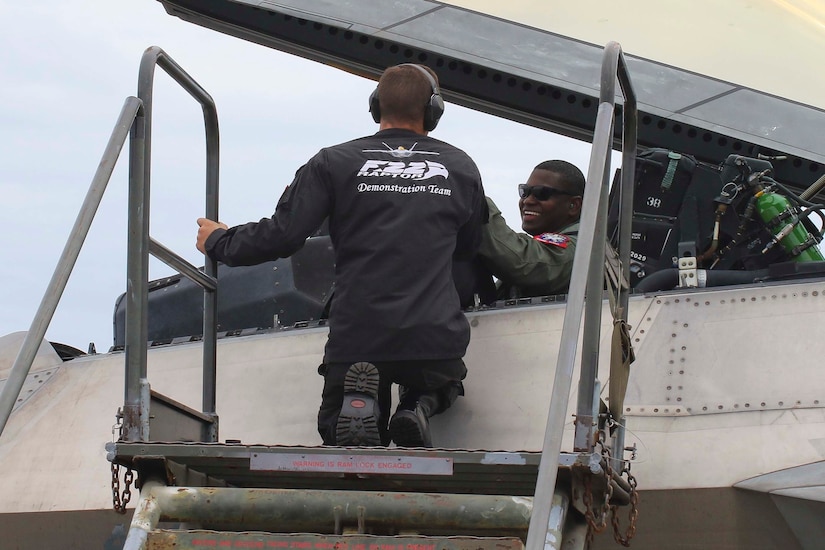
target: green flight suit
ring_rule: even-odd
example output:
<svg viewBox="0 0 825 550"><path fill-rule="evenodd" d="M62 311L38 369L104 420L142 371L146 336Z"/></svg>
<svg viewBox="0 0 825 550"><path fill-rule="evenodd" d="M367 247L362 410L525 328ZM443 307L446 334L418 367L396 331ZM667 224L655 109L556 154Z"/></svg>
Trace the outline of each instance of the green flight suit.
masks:
<svg viewBox="0 0 825 550"><path fill-rule="evenodd" d="M542 296L567 293L571 275L579 223L568 225L556 234L548 234L551 238L556 237L557 243L547 243L525 233L516 232L508 226L494 202L488 196L489 221L482 229L482 240L478 255L482 263L499 281L499 298Z"/></svg>

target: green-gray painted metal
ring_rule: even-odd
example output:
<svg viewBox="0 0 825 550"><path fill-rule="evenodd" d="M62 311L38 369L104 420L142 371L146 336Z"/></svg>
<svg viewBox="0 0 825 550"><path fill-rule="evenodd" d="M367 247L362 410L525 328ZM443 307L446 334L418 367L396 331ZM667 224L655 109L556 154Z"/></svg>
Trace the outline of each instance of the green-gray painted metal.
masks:
<svg viewBox="0 0 825 550"><path fill-rule="evenodd" d="M273 532L305 532L339 534L342 528L362 526L371 531L389 532L410 531L425 533L438 533L447 530L454 534L496 534L505 533L523 536L527 531L532 509L531 498L491 495L445 494L279 489L166 487L150 482L141 489L141 497L130 530L145 531L158 521L193 523L220 530L257 530Z"/></svg>
<svg viewBox="0 0 825 550"><path fill-rule="evenodd" d="M50 323L89 230L133 121L141 108L141 101L134 97L127 97L75 222L48 286L11 370L9 377L0 394L0 435L6 424Z"/></svg>
<svg viewBox="0 0 825 550"><path fill-rule="evenodd" d="M166 488L163 484L155 480L145 480L140 490L140 498L135 509L124 546L122 550L146 550L148 534L157 527L162 513L162 506L155 495L156 491Z"/></svg>
<svg viewBox="0 0 825 550"><path fill-rule="evenodd" d="M149 439L149 393L141 388L149 385L146 376L147 347L149 254L158 252L164 261L180 264L182 274L204 284L203 353L203 412L214 417L213 428L208 436L211 441L217 441L217 418L215 414L216 382L217 330L216 326L217 294L216 285L211 284L217 277L217 263L206 258L205 277L194 275L195 268L157 242L151 244L149 228L150 215L151 135L153 86L155 66L159 66L202 105L206 135L206 194L205 217L218 220L219 139L217 113L213 99L203 88L160 48L152 46L145 51L141 60L138 82L138 96L143 102L143 113L135 127L130 144L129 213L127 261L126 329L125 355L126 359L126 380L123 413L123 438L132 441L145 441Z"/></svg>
<svg viewBox="0 0 825 550"><path fill-rule="evenodd" d="M567 411L579 333L585 302L585 291L588 297L587 304L598 303L599 307L595 315L588 309L585 315L585 341L583 345L583 356L599 345L598 341L587 343L587 335L598 334L600 319L604 270L604 241L606 237L604 222L599 223L600 214L609 184L608 171L615 102L615 84L617 75L625 100L623 114L625 126L635 127L636 109L635 98L619 43L611 42L605 48L603 57L600 101L583 202L579 239L576 249L555 374L536 488L534 507L526 546L527 550L541 550L545 548L552 506L552 495L556 486L558 463ZM593 401L591 385L590 396L580 397L577 407L577 415L592 417ZM635 134L624 136L631 141L623 152L623 166L632 167L635 161L629 158L630 153L636 151ZM595 374L584 374L587 357L582 360L582 376L595 381ZM632 178L622 178L622 185L632 184ZM595 324L596 330L588 327ZM577 440L579 433L577 420Z"/></svg>
<svg viewBox="0 0 825 550"><path fill-rule="evenodd" d="M512 537L467 537L414 535L408 534L391 536L348 534L336 535L323 535L308 533L226 533L201 529L185 531L168 529L159 529L149 535L150 547L155 550L184 550L188 548L299 548L349 550L524 550L524 544L520 539Z"/></svg>
<svg viewBox="0 0 825 550"><path fill-rule="evenodd" d="M203 530L181 531L162 529L149 534L151 548L159 550L184 550L188 548L299 548L349 550L523 550L524 544L520 539L501 537L467 537L407 535L386 536L350 534L336 535L320 535L308 533L225 533Z"/></svg>
<svg viewBox="0 0 825 550"><path fill-rule="evenodd" d="M385 536L352 534L330 535L303 533L262 533L220 532L205 530L194 530L186 531L161 529L149 534L150 548L158 550L177 550L211 548L291 548L314 549L359 550L524 550L523 542L517 538L495 537L472 537L405 535Z"/></svg>
<svg viewBox="0 0 825 550"><path fill-rule="evenodd" d="M156 391L150 391L150 433L153 439L159 441L212 441L209 437L214 421L213 416L205 414Z"/></svg>

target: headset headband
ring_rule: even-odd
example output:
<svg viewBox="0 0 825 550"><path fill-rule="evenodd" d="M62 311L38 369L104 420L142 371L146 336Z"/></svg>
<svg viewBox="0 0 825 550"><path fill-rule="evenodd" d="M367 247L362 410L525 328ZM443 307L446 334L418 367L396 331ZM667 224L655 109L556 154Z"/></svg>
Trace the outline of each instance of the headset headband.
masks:
<svg viewBox="0 0 825 550"><path fill-rule="evenodd" d="M413 66L426 77L431 86L432 93L424 108L424 129L429 132L435 128L444 110L444 103L437 82L431 73L421 65L410 63L405 63L398 66ZM376 123L380 122L381 116L378 95L378 87L376 86L369 99L369 110L373 118Z"/></svg>

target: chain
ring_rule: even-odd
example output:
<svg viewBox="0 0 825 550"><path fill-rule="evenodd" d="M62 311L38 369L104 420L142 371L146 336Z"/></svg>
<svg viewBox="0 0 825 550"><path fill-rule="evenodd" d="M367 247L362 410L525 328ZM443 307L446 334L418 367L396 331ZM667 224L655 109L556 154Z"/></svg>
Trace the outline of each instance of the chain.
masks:
<svg viewBox="0 0 825 550"><path fill-rule="evenodd" d="M134 478L134 471L130 468L125 468L124 481L124 489L122 495L120 493L120 475L119 477L120 465L111 462L112 482L113 505L114 510L120 514L125 514L127 505L131 498L131 488Z"/></svg>
<svg viewBox="0 0 825 550"><path fill-rule="evenodd" d="M638 507L639 497L636 478L630 472L630 465L628 464L621 470L620 475L627 474L628 483L630 487L629 497L630 507L628 514L629 524L623 535L618 518L618 505L609 505L613 492L612 478L614 473L611 464L611 455L609 447L605 443L606 434L601 429L596 437L595 444L601 448L600 453L604 460L607 486L600 516L598 522L594 513L591 475L585 475L583 501L585 508L585 516L588 526L585 544L589 547L596 533L601 533L606 528L608 510L610 511L615 541L626 547L630 547L630 541L635 535L639 511Z"/></svg>
<svg viewBox="0 0 825 550"><path fill-rule="evenodd" d="M599 430L596 443L601 446L601 454L606 457L607 488L604 495L604 500L601 506L601 512L597 521L594 511L591 474L586 475L584 479L584 484L585 488L583 496L583 502L585 506L585 518L588 524L587 543L592 542L594 535L603 532L607 526L607 516L610 508L609 503L612 496L612 485L610 481L612 474L610 463L609 451L605 446L603 442L604 433Z"/></svg>
<svg viewBox="0 0 825 550"><path fill-rule="evenodd" d="M586 542L588 546L592 543L595 534L603 532L607 526L608 520L608 511L612 509L609 503L612 498L613 490L612 481L613 470L611 464L610 449L604 444L605 435L603 431L599 430L596 439L596 443L601 449L601 454L604 458L606 478L606 488L599 518L597 522L593 509L592 480L590 475L586 475L584 479L585 490L583 496L583 502L585 506L585 518L588 524L588 529L586 538Z"/></svg>
<svg viewBox="0 0 825 550"><path fill-rule="evenodd" d="M112 461L111 466L112 483L113 507L116 512L120 514L125 514L127 505L131 498L131 487L134 480L134 471L128 467L125 469L124 480L124 489L121 497L120 486L120 466ZM118 440L122 434L122 414L118 409L117 420L112 430L113 438L113 442L115 439L115 433L118 433Z"/></svg>
<svg viewBox="0 0 825 550"><path fill-rule="evenodd" d="M586 475L584 479L585 490L583 496L583 502L585 506L585 517L589 526L588 535L591 539L593 534L603 532L607 525L607 516L608 506L603 505L601 511L598 522L594 513L591 480L591 475Z"/></svg>
<svg viewBox="0 0 825 550"><path fill-rule="evenodd" d="M637 520L639 513L638 507L639 499L638 491L636 490L637 482L635 478L630 472L628 467L626 471L630 488L630 510L628 514L629 524L624 534L622 534L618 517L618 506L611 506L611 521L614 532L614 538L616 542L626 547L630 547L630 540L635 536Z"/></svg>

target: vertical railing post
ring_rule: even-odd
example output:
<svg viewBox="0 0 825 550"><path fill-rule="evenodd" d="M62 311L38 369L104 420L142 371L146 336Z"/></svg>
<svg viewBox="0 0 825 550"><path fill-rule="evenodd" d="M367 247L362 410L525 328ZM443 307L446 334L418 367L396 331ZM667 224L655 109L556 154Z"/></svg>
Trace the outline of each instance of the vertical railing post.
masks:
<svg viewBox="0 0 825 550"><path fill-rule="evenodd" d="M213 100L197 83L160 48L151 46L142 55L138 79L138 96L143 103L142 113L135 125L130 144L129 239L127 258L126 343L126 385L123 415L123 438L130 441L145 441L149 436L149 404L150 396L147 369L149 253L158 248L151 240L149 231L152 107L155 66L159 66L202 105L206 130L206 217L217 220L219 187L219 144L217 114ZM202 409L212 420L209 431L204 436L205 441L217 441L216 389L217 335L217 287L211 284L204 287ZM205 274L213 280L217 275L217 263L206 258Z"/></svg>
<svg viewBox="0 0 825 550"><path fill-rule="evenodd" d="M125 344L125 399L123 411L123 439L130 441L146 441L148 437L148 403L144 402L143 387L146 383L146 346L148 327L147 315L148 295L147 283L148 271L149 193L146 165L146 136L148 107L145 101L133 124L130 140L127 233L127 262Z"/></svg>
<svg viewBox="0 0 825 550"><path fill-rule="evenodd" d="M558 462L568 405L579 332L584 311L585 316L582 369L574 444L585 451L592 451L594 441L585 439L592 433L596 397L594 391L598 362L598 352L603 290L607 203L610 167L609 162L613 139L615 103L615 85L617 74L626 98L624 111L625 131L622 139L628 139L635 158L636 139L635 100L619 44L612 42L606 46L602 65L600 98L584 195L578 242L576 248L555 373L553 387L526 546L527 550L561 549L562 541L550 536L555 526L551 523L552 496L556 488Z"/></svg>
<svg viewBox="0 0 825 550"><path fill-rule="evenodd" d="M623 109L623 133L622 164L620 185L619 245L619 257L622 268L622 281L619 285L618 316L620 321L626 322L628 317L630 286L630 259L635 177L635 162L637 154L637 133L638 127L636 98L623 57L619 55L619 82L624 92L625 99ZM614 380L618 373L611 373L610 409L613 417L618 423L618 427L614 432L612 446L614 460L621 460L624 451L625 439L624 395L617 395L617 388L626 388L626 380ZM628 376L625 372L621 376Z"/></svg>
<svg viewBox="0 0 825 550"><path fill-rule="evenodd" d="M619 238L619 256L622 267L622 276L625 281L630 281L630 257L634 194L635 164L637 153L637 135L638 127L636 99L626 66L624 58L619 56L619 82L624 92L623 121L621 187ZM618 303L623 315L623 320L627 320L630 287L621 284Z"/></svg>
<svg viewBox="0 0 825 550"><path fill-rule="evenodd" d="M595 158L597 154L595 147L588 174L588 185L598 185L598 203L594 234L595 238L589 259L587 279L580 376L578 391L575 425L574 452L590 452L592 448L595 416L598 412L595 388L598 372L602 303L604 283L604 268L607 207L611 149L608 148L604 158ZM608 121L605 130L608 136L613 136L613 116L603 118Z"/></svg>
<svg viewBox="0 0 825 550"><path fill-rule="evenodd" d="M206 441L218 441L216 406L217 350L217 291L206 291L204 295L203 340L203 360L204 368L202 394L203 412L212 416L211 432L207 434ZM204 114L207 129L206 156L206 182L205 215L208 219L217 221L219 217L219 146L217 130L218 126L217 115L214 106L210 109L204 104ZM204 255L206 274L217 280L217 262ZM209 131L212 127L216 131Z"/></svg>
<svg viewBox="0 0 825 550"><path fill-rule="evenodd" d="M0 393L0 434L4 428L53 315L111 176L117 159L128 134L130 142L127 238L126 324L124 404L121 412L123 421L121 439L128 441L146 441L149 437L149 416L150 392L147 369L149 254L154 246L149 234L150 216L151 121L154 68L158 64L202 105L206 129L206 217L218 220L219 145L217 115L213 99L158 47L147 48L142 57L138 82L138 98L131 97L127 99L48 288L13 366L8 382ZM171 258L173 264L183 266L182 272L204 288L204 336L203 411L212 417L209 433L204 434L205 441L217 441L216 388L217 309L216 262L207 260L205 279L193 274L196 270L178 258ZM170 255L163 249L164 261L170 261Z"/></svg>

